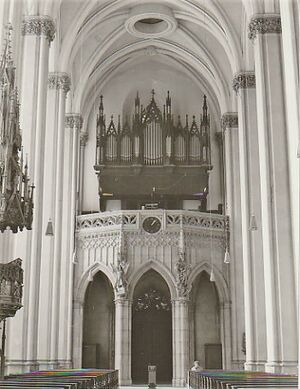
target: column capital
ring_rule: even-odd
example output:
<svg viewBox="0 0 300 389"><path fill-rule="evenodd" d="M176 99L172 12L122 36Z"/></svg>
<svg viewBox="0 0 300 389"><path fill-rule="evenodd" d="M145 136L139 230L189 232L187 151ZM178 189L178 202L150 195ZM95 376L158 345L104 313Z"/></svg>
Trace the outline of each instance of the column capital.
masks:
<svg viewBox="0 0 300 389"><path fill-rule="evenodd" d="M132 302L133 301L126 297L117 297L114 301L115 304L123 305L127 304L131 304Z"/></svg>
<svg viewBox="0 0 300 389"><path fill-rule="evenodd" d="M180 304L188 304L189 302L190 301L188 297L175 297L175 298L171 300L172 305L177 304L175 303Z"/></svg>
<svg viewBox="0 0 300 389"><path fill-rule="evenodd" d="M80 146L86 146L88 138L88 133L86 132L80 132Z"/></svg>
<svg viewBox="0 0 300 389"><path fill-rule="evenodd" d="M239 89L243 89L254 88L256 87L256 84L255 73L251 71L244 71L246 72L241 72L236 74L233 79L232 86L235 92L238 93Z"/></svg>
<svg viewBox="0 0 300 389"><path fill-rule="evenodd" d="M250 22L249 25L249 31L248 36L250 40L254 40L255 39L257 34L261 34L274 33L279 34L282 32L281 23L281 18L279 14L257 14L252 17Z"/></svg>
<svg viewBox="0 0 300 389"><path fill-rule="evenodd" d="M53 40L54 40L56 28L55 30L55 24L52 18L48 16L33 15L29 15L24 17L24 19L22 23L22 35L27 35L46 36L50 44Z"/></svg>
<svg viewBox="0 0 300 389"><path fill-rule="evenodd" d="M50 72L48 76L48 85L49 89L61 89L66 93L68 93L70 89L71 82L70 77L67 73L61 72Z"/></svg>
<svg viewBox="0 0 300 389"><path fill-rule="evenodd" d="M83 119L81 115L77 113L67 113L65 116L65 127L68 128L72 129L79 130L82 128L83 123Z"/></svg>
<svg viewBox="0 0 300 389"><path fill-rule="evenodd" d="M224 113L221 118L221 126L223 130L235 128L238 128L238 116L237 112L226 112L228 113Z"/></svg>

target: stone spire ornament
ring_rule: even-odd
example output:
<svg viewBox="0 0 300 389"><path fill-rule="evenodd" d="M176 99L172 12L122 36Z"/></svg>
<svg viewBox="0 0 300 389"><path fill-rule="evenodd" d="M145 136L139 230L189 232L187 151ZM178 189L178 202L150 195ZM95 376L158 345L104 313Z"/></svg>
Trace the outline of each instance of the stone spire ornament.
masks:
<svg viewBox="0 0 300 389"><path fill-rule="evenodd" d="M176 272L176 282L178 297L187 298L189 294L190 290L190 289L188 285L188 279L190 268L190 264L189 266L187 262L183 251L179 249L178 259L175 266Z"/></svg>
<svg viewBox="0 0 300 389"><path fill-rule="evenodd" d="M34 185L29 186L28 170L28 166L26 161L24 166L21 131L19 123L19 105L17 88L15 84L15 74L16 70L13 63L11 54L12 28L9 24L7 29L7 33L5 45L0 61L0 115L1 119L0 130L0 231L3 232L6 228L11 229L15 234L18 230L22 231L24 227L31 231L33 211L33 193Z"/></svg>

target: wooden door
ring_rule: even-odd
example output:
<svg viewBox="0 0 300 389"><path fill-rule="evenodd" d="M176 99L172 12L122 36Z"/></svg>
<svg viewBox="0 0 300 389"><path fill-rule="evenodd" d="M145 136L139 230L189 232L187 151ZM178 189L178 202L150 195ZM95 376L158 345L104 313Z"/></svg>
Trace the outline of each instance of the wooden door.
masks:
<svg viewBox="0 0 300 389"><path fill-rule="evenodd" d="M142 383L144 384L148 382L148 365L155 365L157 368L157 383L162 384L167 383L171 383L172 379L172 319L171 310L156 309L153 307L147 310L133 311L132 342L132 377L133 383L138 384Z"/></svg>

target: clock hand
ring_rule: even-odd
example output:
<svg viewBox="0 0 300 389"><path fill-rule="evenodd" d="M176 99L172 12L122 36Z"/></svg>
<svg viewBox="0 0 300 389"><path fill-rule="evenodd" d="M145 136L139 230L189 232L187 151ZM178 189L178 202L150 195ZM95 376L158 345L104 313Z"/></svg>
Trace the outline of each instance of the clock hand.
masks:
<svg viewBox="0 0 300 389"><path fill-rule="evenodd" d="M151 224L152 227L156 222L156 220L154 219Z"/></svg>

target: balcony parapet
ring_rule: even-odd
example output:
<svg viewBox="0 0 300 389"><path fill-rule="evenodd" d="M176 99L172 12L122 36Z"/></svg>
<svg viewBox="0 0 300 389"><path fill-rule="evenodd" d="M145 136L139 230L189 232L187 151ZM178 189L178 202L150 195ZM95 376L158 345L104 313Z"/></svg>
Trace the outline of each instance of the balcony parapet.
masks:
<svg viewBox="0 0 300 389"><path fill-rule="evenodd" d="M78 216L76 224L77 233L92 232L92 230L101 231L99 230L108 231L121 229L124 231L130 231L142 229L143 222L148 216L156 217L161 221L161 230L169 230L169 231L180 228L197 231L199 229L208 231L224 233L226 226L226 217L222 215L198 212L199 211L170 210L124 210L120 211L112 211Z"/></svg>

